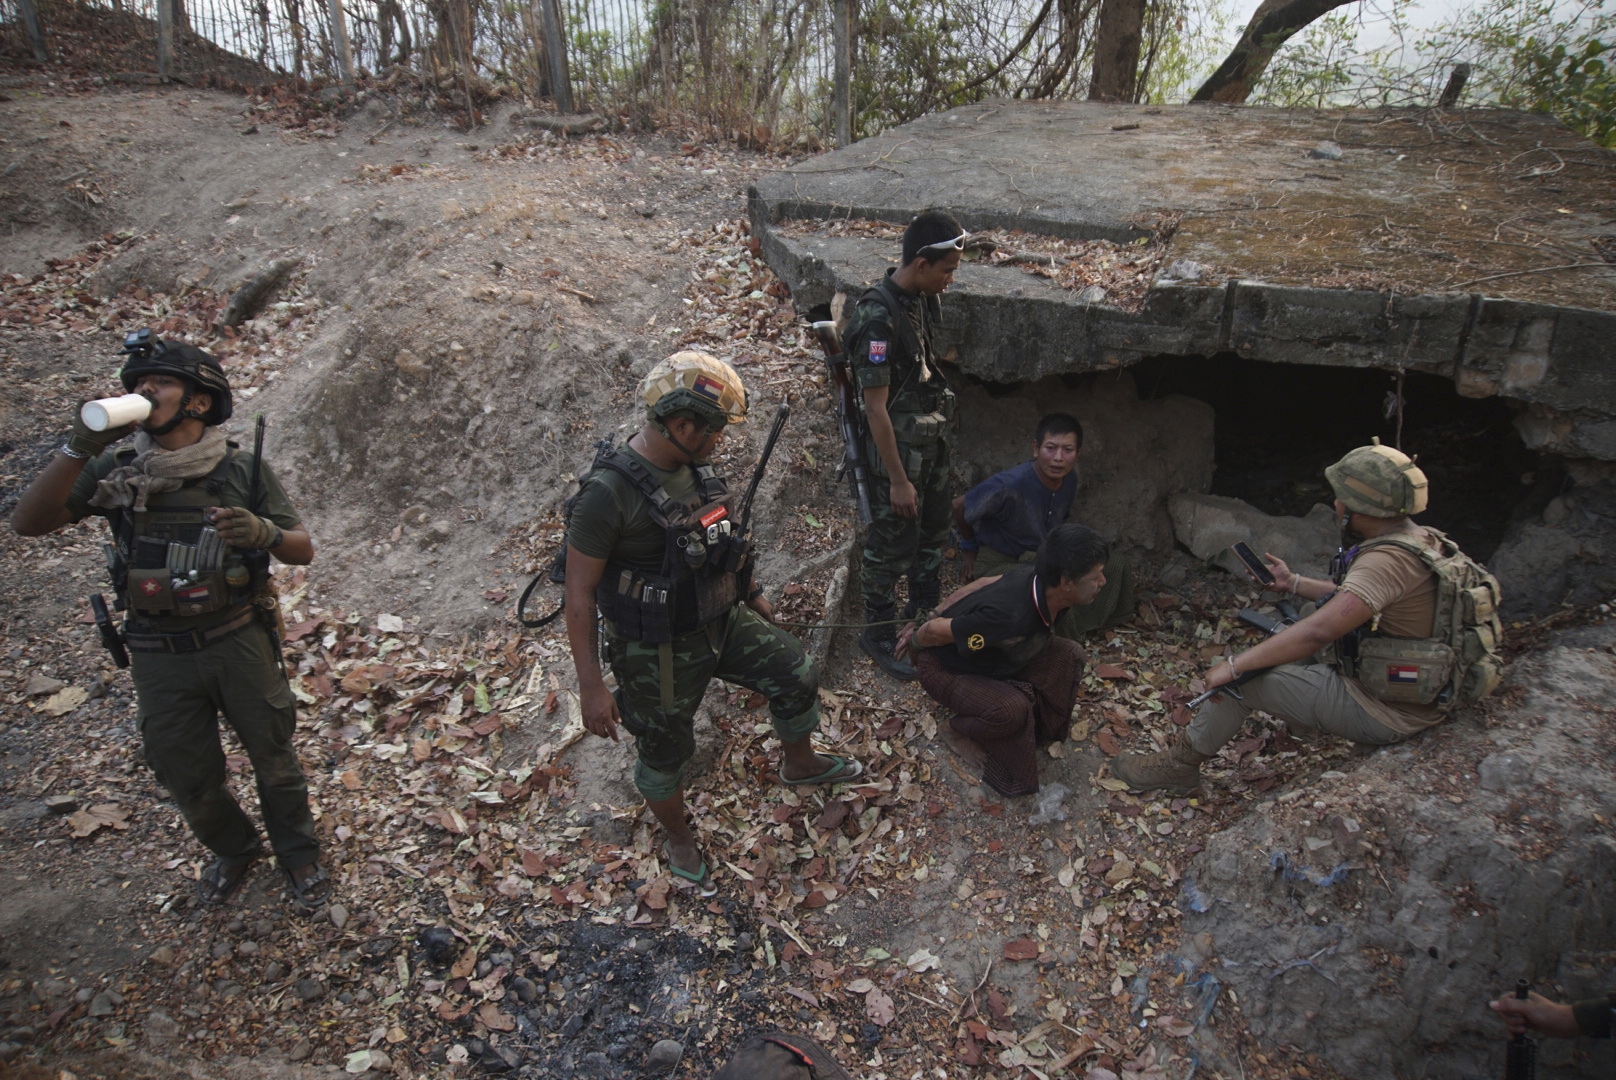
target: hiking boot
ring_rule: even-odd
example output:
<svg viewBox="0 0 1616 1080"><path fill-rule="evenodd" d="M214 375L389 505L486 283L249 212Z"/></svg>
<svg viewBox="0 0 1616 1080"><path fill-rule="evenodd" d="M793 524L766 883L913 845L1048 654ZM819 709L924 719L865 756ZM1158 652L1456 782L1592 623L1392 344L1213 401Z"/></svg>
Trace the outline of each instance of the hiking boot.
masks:
<svg viewBox="0 0 1616 1080"><path fill-rule="evenodd" d="M1124 753L1112 760L1110 768L1113 775L1127 783L1130 789L1137 792L1161 790L1176 796L1187 795L1201 785L1199 766L1211 757L1194 750L1186 731L1179 730L1167 750L1146 754Z"/></svg>
<svg viewBox="0 0 1616 1080"><path fill-rule="evenodd" d="M936 580L917 585L911 584L908 600L903 612L903 618L913 619L918 615L934 612L940 601L941 582Z"/></svg>
<svg viewBox="0 0 1616 1080"><path fill-rule="evenodd" d="M911 662L894 654L897 638L897 628L890 622L894 617L895 605L890 604L880 607L866 607L866 619L868 623L882 623L886 625L870 625L865 627L858 639L860 648L890 676L901 681L913 681L918 677L916 670Z"/></svg>

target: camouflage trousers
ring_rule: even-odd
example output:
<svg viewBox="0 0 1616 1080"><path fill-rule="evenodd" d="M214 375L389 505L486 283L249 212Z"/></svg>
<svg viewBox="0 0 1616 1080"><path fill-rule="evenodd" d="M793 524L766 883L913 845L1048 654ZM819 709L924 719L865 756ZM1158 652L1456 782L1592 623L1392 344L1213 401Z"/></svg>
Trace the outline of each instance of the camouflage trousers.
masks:
<svg viewBox="0 0 1616 1080"><path fill-rule="evenodd" d="M908 575L911 597L920 585L938 581L951 520L949 489L951 454L946 440L935 440L921 447L899 441L898 449L909 479L917 490L917 517L908 519L895 513L890 502L890 481L878 453L867 443L868 460L874 463L869 491L873 519L867 531L862 557L861 590L866 611L879 610L894 603L894 588L899 578Z"/></svg>
<svg viewBox="0 0 1616 1080"><path fill-rule="evenodd" d="M768 701L776 735L784 742L798 742L819 727L818 671L798 641L740 603L728 615L663 647L607 634L608 660L618 685L616 697L624 727L636 738L635 785L649 802L671 798L681 790L695 747L692 722L710 681L715 678L761 693Z"/></svg>

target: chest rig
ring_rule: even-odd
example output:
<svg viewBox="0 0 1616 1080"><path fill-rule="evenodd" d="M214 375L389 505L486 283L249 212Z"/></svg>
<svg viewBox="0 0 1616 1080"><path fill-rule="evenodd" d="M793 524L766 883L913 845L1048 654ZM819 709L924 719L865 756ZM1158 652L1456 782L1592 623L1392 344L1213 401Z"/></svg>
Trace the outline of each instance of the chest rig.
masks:
<svg viewBox="0 0 1616 1080"><path fill-rule="evenodd" d="M1444 709L1473 704L1491 692L1502 678L1502 624L1499 617L1500 593L1498 579L1460 550L1452 540L1433 529L1435 547L1407 534L1388 534L1365 541L1336 556L1330 571L1338 588L1355 558L1374 547L1397 547L1419 558L1436 582L1432 633L1428 638L1400 638L1378 633L1378 617L1335 642L1335 660L1343 673L1356 679L1371 696L1392 704L1434 705Z"/></svg>
<svg viewBox="0 0 1616 1080"><path fill-rule="evenodd" d="M149 494L146 509L118 508L110 514L114 543L105 546L108 563L119 606L139 617L188 617L205 615L250 603L255 592L254 571L242 554L229 548L205 518L206 507L219 505L233 454L233 447L210 473L173 491ZM135 452L129 448L118 453L118 465L128 465Z"/></svg>
<svg viewBox="0 0 1616 1080"><path fill-rule="evenodd" d="M897 385L890 389L887 407L899 442L926 444L948 437L950 423L955 415L955 397L937 364L937 358L931 345L929 329L940 317L940 310L933 311L931 298L922 296L913 301L920 306L923 325L929 327L925 339L917 333L902 298L888 276L865 292L859 301L876 300L886 308L893 334L909 358ZM923 361L931 376L924 382L917 381Z"/></svg>
<svg viewBox="0 0 1616 1080"><path fill-rule="evenodd" d="M686 498L671 497L644 464L622 448L605 448L598 453L592 471L609 468L629 480L649 503L651 519L664 530L665 540L661 571L654 573L609 561L597 590L597 606L613 632L622 637L659 645L704 627L728 613L749 586L752 566L751 546L729 515L727 486L710 465L693 465L698 485Z"/></svg>

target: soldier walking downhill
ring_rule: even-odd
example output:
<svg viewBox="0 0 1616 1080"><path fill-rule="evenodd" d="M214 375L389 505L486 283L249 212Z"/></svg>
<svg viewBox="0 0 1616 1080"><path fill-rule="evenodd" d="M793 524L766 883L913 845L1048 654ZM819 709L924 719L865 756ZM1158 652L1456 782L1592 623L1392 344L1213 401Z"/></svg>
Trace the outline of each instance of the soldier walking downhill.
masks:
<svg viewBox="0 0 1616 1080"><path fill-rule="evenodd" d="M600 453L569 511L566 560L566 622L588 731L616 741L619 722L634 736L637 750L634 781L668 836L663 851L672 873L711 897L717 889L685 817L683 785L694 750L693 718L709 683L715 677L766 696L783 753L778 778L791 786L855 780L864 770L857 761L814 753L809 738L819 725L817 668L797 641L772 624L773 609L751 577L751 561L744 540L735 530L726 486L709 462L728 424L745 419L746 391L732 367L703 352L677 352L653 368L642 384L646 422L626 444ZM597 626L605 623L605 651L617 683L615 695L603 680Z"/></svg>
<svg viewBox="0 0 1616 1080"><path fill-rule="evenodd" d="M861 648L894 678L915 680L916 667L896 651L895 586L899 578L908 575L907 619L936 607L940 596L939 574L950 523L949 475L954 396L937 364L935 337L942 316L938 296L949 286L962 258L966 233L951 215L935 209L920 213L907 227L902 242L902 264L861 297L848 323L843 339L862 393L869 443L863 450L875 476L888 482L870 484L871 520L862 557L862 592L867 624L859 640Z"/></svg>
<svg viewBox="0 0 1616 1080"><path fill-rule="evenodd" d="M197 883L197 897L208 906L226 903L240 888L251 865L262 853L257 829L232 796L217 724L220 712L236 733L252 763L266 832L296 904L311 911L328 898L331 881L321 865L305 779L293 745L295 704L281 657L268 555L297 566L313 561L313 542L268 465L236 449L220 426L233 415L230 387L218 359L187 343L165 342L143 331L126 339L122 386L150 400L151 412L143 423L94 432L75 414L70 439L22 495L10 519L19 535L43 536L92 514L106 518L111 528L113 585L128 613L123 635L135 688L145 758L197 837L217 856ZM114 451L107 448L132 432L134 444ZM259 499L250 500L258 468Z"/></svg>

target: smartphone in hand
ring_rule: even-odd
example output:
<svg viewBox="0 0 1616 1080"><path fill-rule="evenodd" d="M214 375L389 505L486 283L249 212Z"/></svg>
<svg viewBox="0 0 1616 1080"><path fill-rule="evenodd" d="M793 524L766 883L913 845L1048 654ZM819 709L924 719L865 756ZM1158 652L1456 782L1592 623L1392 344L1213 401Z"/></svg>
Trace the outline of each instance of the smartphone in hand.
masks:
<svg viewBox="0 0 1616 1080"><path fill-rule="evenodd" d="M1250 571L1254 577L1265 586L1272 586L1275 581L1274 576L1267 566L1245 542L1237 542L1232 547L1233 552Z"/></svg>

